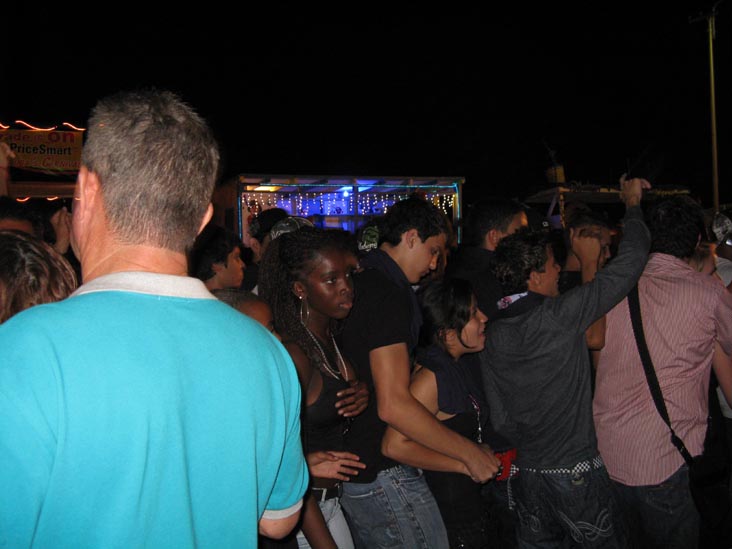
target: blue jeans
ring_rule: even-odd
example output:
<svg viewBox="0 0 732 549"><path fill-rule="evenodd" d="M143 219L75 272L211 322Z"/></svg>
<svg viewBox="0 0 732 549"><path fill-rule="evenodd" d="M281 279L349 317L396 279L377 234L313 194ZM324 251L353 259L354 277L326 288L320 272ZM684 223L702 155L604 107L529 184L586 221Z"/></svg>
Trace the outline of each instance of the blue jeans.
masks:
<svg viewBox="0 0 732 549"><path fill-rule="evenodd" d="M519 520L517 536L519 548L595 547L627 549L626 529L616 503L606 469L602 466L585 472L563 473L544 473L521 470L516 478L510 480Z"/></svg>
<svg viewBox="0 0 732 549"><path fill-rule="evenodd" d="M449 545L446 531L439 510L420 470L409 466L399 465L380 472L373 483L362 484L349 482L343 484L341 504L346 512L354 542L358 549L386 548L433 549L447 549Z"/></svg>
<svg viewBox="0 0 732 549"><path fill-rule="evenodd" d="M613 481L619 503L624 507L630 530L632 547L643 548L674 548L693 549L697 547L699 536L699 516L689 491L688 467L684 465L665 481L658 485L638 486L629 486Z"/></svg>
<svg viewBox="0 0 732 549"><path fill-rule="evenodd" d="M339 549L353 549L354 547L351 534L347 523L338 497L333 498L317 502L329 531ZM308 549L311 547L301 530L296 536L299 549Z"/></svg>

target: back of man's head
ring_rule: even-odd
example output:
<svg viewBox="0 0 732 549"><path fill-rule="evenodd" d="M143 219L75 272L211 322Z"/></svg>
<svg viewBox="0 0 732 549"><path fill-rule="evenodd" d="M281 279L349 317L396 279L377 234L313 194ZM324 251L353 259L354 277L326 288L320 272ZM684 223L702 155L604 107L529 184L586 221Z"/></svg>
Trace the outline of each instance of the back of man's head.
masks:
<svg viewBox="0 0 732 549"><path fill-rule="evenodd" d="M468 212L464 226L464 243L469 246L481 247L486 235L491 229L506 233L514 217L525 209L518 201L499 197L482 200L474 204Z"/></svg>
<svg viewBox="0 0 732 549"><path fill-rule="evenodd" d="M650 253L661 253L671 255L681 259L687 259L693 255L698 243L704 232L704 221L703 210L699 204L687 196L676 196L662 200L653 206L648 215L648 225L652 236Z"/></svg>
<svg viewBox="0 0 732 549"><path fill-rule="evenodd" d="M386 242L394 247L400 243L403 234L412 229L416 229L420 239L424 242L430 237L442 234L450 235L450 228L446 217L435 205L416 195L412 196L393 205L381 219L379 223L379 244Z"/></svg>
<svg viewBox="0 0 732 549"><path fill-rule="evenodd" d="M529 278L532 271L543 272L548 258L547 248L550 244L549 234L544 231L535 231L528 228L523 228L501 240L497 247L493 258L492 267L494 275L500 283L505 295L510 295L527 291Z"/></svg>
<svg viewBox="0 0 732 549"><path fill-rule="evenodd" d="M100 100L92 111L82 155L82 164L97 175L101 185L104 208L111 231L120 242L128 244L143 244L183 252L193 243L211 198L218 172L219 152L214 137L203 119L171 92L154 90L119 93Z"/></svg>
<svg viewBox="0 0 732 549"><path fill-rule="evenodd" d="M610 225L607 219L602 215L591 210L587 211L584 210L575 212L572 216L567 219L566 229L577 229L589 227L601 227L610 229Z"/></svg>

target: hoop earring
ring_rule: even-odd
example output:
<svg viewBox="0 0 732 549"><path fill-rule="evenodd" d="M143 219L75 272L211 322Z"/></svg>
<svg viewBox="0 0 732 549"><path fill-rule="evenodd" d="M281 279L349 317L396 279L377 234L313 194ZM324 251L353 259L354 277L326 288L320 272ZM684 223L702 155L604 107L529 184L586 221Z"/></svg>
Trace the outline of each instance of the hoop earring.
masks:
<svg viewBox="0 0 732 549"><path fill-rule="evenodd" d="M309 309L306 304L305 299L304 301L303 296L299 296L300 302L300 321L303 326L307 327L309 319Z"/></svg>

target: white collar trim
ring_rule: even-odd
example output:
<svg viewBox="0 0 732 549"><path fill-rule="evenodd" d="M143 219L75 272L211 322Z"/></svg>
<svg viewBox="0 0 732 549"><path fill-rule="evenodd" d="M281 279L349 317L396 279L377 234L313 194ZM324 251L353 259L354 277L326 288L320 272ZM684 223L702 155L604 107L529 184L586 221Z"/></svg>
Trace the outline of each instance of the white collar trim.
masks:
<svg viewBox="0 0 732 549"><path fill-rule="evenodd" d="M206 299L216 299L199 279L189 277L147 272L118 272L99 277L81 286L73 293L71 297L91 293L105 291L121 291L161 296Z"/></svg>

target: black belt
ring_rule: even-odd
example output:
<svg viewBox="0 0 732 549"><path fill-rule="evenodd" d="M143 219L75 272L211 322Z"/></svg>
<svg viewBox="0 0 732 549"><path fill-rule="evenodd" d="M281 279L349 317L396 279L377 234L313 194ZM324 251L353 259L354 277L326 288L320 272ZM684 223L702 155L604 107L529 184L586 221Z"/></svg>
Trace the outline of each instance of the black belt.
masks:
<svg viewBox="0 0 732 549"><path fill-rule="evenodd" d="M316 500L321 502L330 499L341 496L342 492L341 484L339 482L336 486L328 488L317 488L313 487L311 489Z"/></svg>

